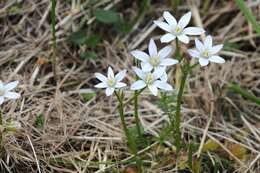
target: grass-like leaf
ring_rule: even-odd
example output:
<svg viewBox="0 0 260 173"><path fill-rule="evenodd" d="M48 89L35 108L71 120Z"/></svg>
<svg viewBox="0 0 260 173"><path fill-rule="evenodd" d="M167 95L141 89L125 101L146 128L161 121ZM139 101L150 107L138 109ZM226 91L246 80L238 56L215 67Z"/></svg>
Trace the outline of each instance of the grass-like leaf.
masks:
<svg viewBox="0 0 260 173"><path fill-rule="evenodd" d="M257 22L256 19L251 10L247 7L245 2L243 1L245 0L235 0L236 4L238 5L240 9L243 13L248 21L249 22L251 23L254 29L259 36L260 34L260 26Z"/></svg>
<svg viewBox="0 0 260 173"><path fill-rule="evenodd" d="M229 86L230 90L231 90L236 93L237 93L253 102L259 105L260 105L260 98L257 97L251 93L244 89L243 89L238 85L234 84L230 84Z"/></svg>

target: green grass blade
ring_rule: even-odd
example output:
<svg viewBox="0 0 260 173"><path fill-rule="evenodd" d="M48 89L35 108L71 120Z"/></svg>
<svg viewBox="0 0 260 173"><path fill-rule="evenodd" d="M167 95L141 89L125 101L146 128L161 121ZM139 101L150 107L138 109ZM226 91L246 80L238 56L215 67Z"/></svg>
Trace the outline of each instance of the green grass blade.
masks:
<svg viewBox="0 0 260 173"><path fill-rule="evenodd" d="M246 90L241 88L239 85L233 84L229 84L229 86L230 90L234 92L239 94L244 97L257 104L260 105L260 98L257 97L251 93Z"/></svg>
<svg viewBox="0 0 260 173"><path fill-rule="evenodd" d="M238 5L240 9L243 13L248 21L249 22L251 23L254 29L259 36L260 34L260 26L257 22L256 19L251 10L247 7L245 2L243 1L245 0L235 0L236 4Z"/></svg>

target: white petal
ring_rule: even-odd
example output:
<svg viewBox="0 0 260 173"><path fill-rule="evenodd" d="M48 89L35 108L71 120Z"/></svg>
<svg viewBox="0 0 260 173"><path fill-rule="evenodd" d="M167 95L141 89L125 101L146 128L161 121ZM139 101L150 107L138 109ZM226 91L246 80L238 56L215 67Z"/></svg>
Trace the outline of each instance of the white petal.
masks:
<svg viewBox="0 0 260 173"><path fill-rule="evenodd" d="M115 86L115 88L121 88L127 86L125 83L121 82L117 82Z"/></svg>
<svg viewBox="0 0 260 173"><path fill-rule="evenodd" d="M158 92L158 87L157 89L156 85L148 85L148 87L151 92L154 96L157 96Z"/></svg>
<svg viewBox="0 0 260 173"><path fill-rule="evenodd" d="M219 63L225 63L225 61L222 57L218 56L212 56L210 58L209 56L209 60L212 62Z"/></svg>
<svg viewBox="0 0 260 173"><path fill-rule="evenodd" d="M208 65L209 61L208 59L203 58L199 58L199 62L201 66L204 66Z"/></svg>
<svg viewBox="0 0 260 173"><path fill-rule="evenodd" d="M154 24L161 28L162 29L168 32L171 32L171 26L164 22L158 21L154 21Z"/></svg>
<svg viewBox="0 0 260 173"><path fill-rule="evenodd" d="M140 69L136 67L133 67L133 69L136 74L140 79L145 80L146 76L145 72L144 72Z"/></svg>
<svg viewBox="0 0 260 173"><path fill-rule="evenodd" d="M201 41L196 38L195 40L195 44L196 48L199 52L203 52L204 48L204 46Z"/></svg>
<svg viewBox="0 0 260 173"><path fill-rule="evenodd" d="M199 58L200 57L200 53L196 50L188 49L188 52L191 57Z"/></svg>
<svg viewBox="0 0 260 173"><path fill-rule="evenodd" d="M173 87L169 84L167 82L163 82L163 81L158 80L154 82L154 86L155 85L159 88L163 90L170 91L174 90L173 89Z"/></svg>
<svg viewBox="0 0 260 173"><path fill-rule="evenodd" d="M170 33L168 33L164 35L160 38L160 40L162 43L166 43L170 42L176 38L176 36Z"/></svg>
<svg viewBox="0 0 260 173"><path fill-rule="evenodd" d="M107 83L106 82L102 82L100 83L95 85L94 87L99 88L104 88L108 87Z"/></svg>
<svg viewBox="0 0 260 173"><path fill-rule="evenodd" d="M187 26L190 21L191 17L191 12L189 12L187 13L181 17L180 21L179 19L178 25L182 27L183 29Z"/></svg>
<svg viewBox="0 0 260 173"><path fill-rule="evenodd" d="M110 77L114 78L114 73L111 67L108 67L107 76Z"/></svg>
<svg viewBox="0 0 260 173"><path fill-rule="evenodd" d="M212 38L209 34L204 41L204 46L208 48L208 49L212 47Z"/></svg>
<svg viewBox="0 0 260 173"><path fill-rule="evenodd" d="M166 72L166 70L160 78L161 81L166 82L167 82L168 78L168 76Z"/></svg>
<svg viewBox="0 0 260 173"><path fill-rule="evenodd" d="M99 80L103 82L106 82L107 81L107 77L100 73L95 73L95 77Z"/></svg>
<svg viewBox="0 0 260 173"><path fill-rule="evenodd" d="M150 63L141 63L142 71L147 72L148 72L152 71L153 67Z"/></svg>
<svg viewBox="0 0 260 173"><path fill-rule="evenodd" d="M165 67L159 67L157 68L156 68L152 74L153 74L154 79L158 79L162 76L166 69Z"/></svg>
<svg viewBox="0 0 260 173"><path fill-rule="evenodd" d="M168 57L171 53L172 51L172 47L173 46L169 45L167 46L166 46L159 51L158 55L161 59L164 58Z"/></svg>
<svg viewBox="0 0 260 173"><path fill-rule="evenodd" d="M184 29L183 32L184 34L191 35L200 35L204 33L205 32L204 29L203 29L199 27L188 27Z"/></svg>
<svg viewBox="0 0 260 173"><path fill-rule="evenodd" d="M113 88L108 87L107 89L106 87L106 95L108 96L112 95L115 89Z"/></svg>
<svg viewBox="0 0 260 173"><path fill-rule="evenodd" d="M142 80L139 80L135 82L131 85L130 89L133 90L138 90L146 87L146 83Z"/></svg>
<svg viewBox="0 0 260 173"><path fill-rule="evenodd" d="M164 58L166 59L163 59L161 63L160 64L160 65L167 66L173 65L178 63L178 60L173 59L169 58Z"/></svg>
<svg viewBox="0 0 260 173"><path fill-rule="evenodd" d="M123 70L121 71L115 75L115 80L118 82L122 81L126 74L127 70Z"/></svg>
<svg viewBox="0 0 260 173"><path fill-rule="evenodd" d="M173 16L167 11L166 10L163 14L164 19L165 19L170 26L175 27L177 24L177 22L175 18L173 17L175 16Z"/></svg>
<svg viewBox="0 0 260 173"><path fill-rule="evenodd" d="M189 42L189 37L187 35L183 34L180 35L176 37L182 42L186 44L190 43Z"/></svg>
<svg viewBox="0 0 260 173"><path fill-rule="evenodd" d="M0 96L0 105L2 105L4 101L4 97L2 96Z"/></svg>
<svg viewBox="0 0 260 173"><path fill-rule="evenodd" d="M16 99L20 98L21 95L19 93L11 92L6 92L4 96L5 97L11 99Z"/></svg>
<svg viewBox="0 0 260 173"><path fill-rule="evenodd" d="M157 56L157 47L153 39L150 39L148 49L150 57Z"/></svg>
<svg viewBox="0 0 260 173"><path fill-rule="evenodd" d="M19 83L19 81L13 81L15 82L11 82L3 86L4 90L9 91L15 88Z"/></svg>
<svg viewBox="0 0 260 173"><path fill-rule="evenodd" d="M223 44L219 45L217 45L210 48L210 54L213 55L217 53L223 48Z"/></svg>
<svg viewBox="0 0 260 173"><path fill-rule="evenodd" d="M137 59L143 62L147 62L149 59L149 55L142 51L136 50L135 50L130 53Z"/></svg>

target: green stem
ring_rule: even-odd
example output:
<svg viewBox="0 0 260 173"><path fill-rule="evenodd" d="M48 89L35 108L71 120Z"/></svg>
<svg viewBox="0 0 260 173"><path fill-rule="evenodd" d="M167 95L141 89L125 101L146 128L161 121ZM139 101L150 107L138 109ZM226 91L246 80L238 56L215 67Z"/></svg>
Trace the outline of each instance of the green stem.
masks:
<svg viewBox="0 0 260 173"><path fill-rule="evenodd" d="M52 33L52 45L53 49L52 62L53 60L52 64L54 77L57 82L58 77L57 74L57 50L56 35L56 31L55 27L56 21L56 0L52 0L51 17Z"/></svg>
<svg viewBox="0 0 260 173"><path fill-rule="evenodd" d="M124 112L124 108L125 104L123 102L123 96L119 94L121 93L115 92L115 94L119 103L118 109L121 121L121 123L127 139L128 144L129 142L130 149L132 153L133 154L134 154L138 170L138 172L142 173L142 161L138 156L137 146L134 140L133 139L131 134L130 134L126 124Z"/></svg>
<svg viewBox="0 0 260 173"><path fill-rule="evenodd" d="M182 70L181 82L179 92L178 90L177 101L175 116L174 126L175 128L175 143L177 151L177 154L180 150L181 146L181 133L180 129L181 115L181 103L184 90L185 84L189 71L189 69L185 68L185 67L190 64L186 63L188 64L184 64L184 68Z"/></svg>
<svg viewBox="0 0 260 173"><path fill-rule="evenodd" d="M2 158L3 152L3 125L2 114L2 110L0 110L0 158Z"/></svg>
<svg viewBox="0 0 260 173"><path fill-rule="evenodd" d="M134 102L135 96L132 97L125 102L124 105L124 106L132 102L133 100ZM143 92L145 88L142 89L138 91L137 92L137 96L138 96Z"/></svg>
<svg viewBox="0 0 260 173"><path fill-rule="evenodd" d="M123 127L123 129L125 133L126 137L129 143L130 140L129 133L126 123L124 113L124 108L123 99L120 95L120 93L115 92L115 94L118 100L119 104L118 109L121 121L121 123Z"/></svg>
<svg viewBox="0 0 260 173"><path fill-rule="evenodd" d="M135 120L137 131L139 138L143 137L142 136L141 130L141 126L139 117L138 112L138 95L139 97L138 91L135 91L134 94L134 114Z"/></svg>

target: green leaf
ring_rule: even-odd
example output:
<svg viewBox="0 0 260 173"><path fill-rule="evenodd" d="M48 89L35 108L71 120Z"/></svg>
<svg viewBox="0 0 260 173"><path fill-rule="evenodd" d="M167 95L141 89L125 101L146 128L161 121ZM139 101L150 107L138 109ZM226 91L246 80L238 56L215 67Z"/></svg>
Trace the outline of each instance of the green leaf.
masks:
<svg viewBox="0 0 260 173"><path fill-rule="evenodd" d="M120 18L117 23L115 23L116 28L121 32L125 34L129 33L132 29L132 25L123 18Z"/></svg>
<svg viewBox="0 0 260 173"><path fill-rule="evenodd" d="M87 38L86 32L82 30L78 30L80 31L77 31L73 33L69 36L67 40L72 43L78 45L84 44L86 42Z"/></svg>
<svg viewBox="0 0 260 173"><path fill-rule="evenodd" d="M93 51L90 51L86 52L82 54L80 54L80 58L83 59L96 59L97 57L96 53Z"/></svg>
<svg viewBox="0 0 260 173"><path fill-rule="evenodd" d="M98 21L105 23L114 23L118 22L119 18L118 14L116 12L109 10L96 10L94 13L94 15Z"/></svg>
<svg viewBox="0 0 260 173"><path fill-rule="evenodd" d="M92 98L96 96L96 93L92 92L93 93L86 93L82 94L83 98L85 103L89 102Z"/></svg>
<svg viewBox="0 0 260 173"><path fill-rule="evenodd" d="M239 85L233 84L229 84L229 89L234 92L239 94L244 97L257 104L260 105L260 98L257 97L251 93L246 90L241 88Z"/></svg>
<svg viewBox="0 0 260 173"><path fill-rule="evenodd" d="M34 122L37 128L42 128L44 124L45 118L45 117L41 114L37 116L35 122Z"/></svg>
<svg viewBox="0 0 260 173"><path fill-rule="evenodd" d="M245 0L235 0L236 3L239 7L241 11L242 11L249 23L251 23L255 31L256 31L259 36L260 34L260 25L257 23L256 18L253 14L251 10L249 9L244 1Z"/></svg>
<svg viewBox="0 0 260 173"><path fill-rule="evenodd" d="M94 48L98 45L96 44L99 44L101 41L101 37L97 35L93 35L89 36L86 40L86 43L89 47Z"/></svg>

